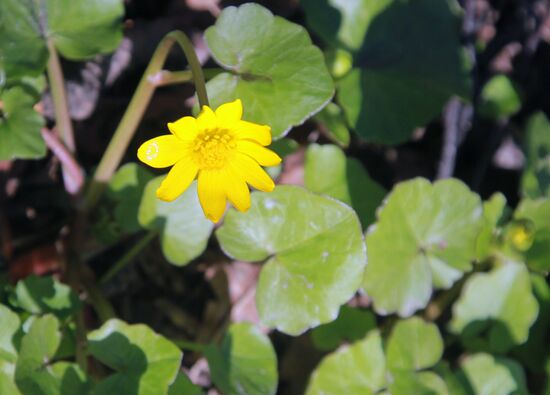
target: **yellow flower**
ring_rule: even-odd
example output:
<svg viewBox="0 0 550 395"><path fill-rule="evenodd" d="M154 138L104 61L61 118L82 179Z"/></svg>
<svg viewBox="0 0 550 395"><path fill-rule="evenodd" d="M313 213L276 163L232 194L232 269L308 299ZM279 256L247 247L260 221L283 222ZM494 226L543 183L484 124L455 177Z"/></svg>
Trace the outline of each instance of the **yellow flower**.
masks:
<svg viewBox="0 0 550 395"><path fill-rule="evenodd" d="M164 168L173 166L156 193L158 198L165 201L173 201L186 190L194 179L198 177L198 196L206 217L217 223L225 211L227 198L239 210L244 212L250 208L250 192L247 184L259 190L268 192L273 190L275 186L273 181L261 166L273 166L281 163L281 158L272 151L264 147L271 143L271 131L270 127L241 120L243 110L241 100L223 104L214 111L205 105L197 118L186 116L173 123L168 123L168 128L172 134L156 137L142 144L138 151L138 159L154 168Z"/></svg>

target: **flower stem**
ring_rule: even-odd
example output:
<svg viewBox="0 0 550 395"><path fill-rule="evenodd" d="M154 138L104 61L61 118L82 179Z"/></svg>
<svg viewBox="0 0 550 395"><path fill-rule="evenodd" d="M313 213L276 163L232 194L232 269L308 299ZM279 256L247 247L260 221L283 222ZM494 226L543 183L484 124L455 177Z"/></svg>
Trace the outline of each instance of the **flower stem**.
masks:
<svg viewBox="0 0 550 395"><path fill-rule="evenodd" d="M134 259L136 255L137 255L158 235L157 231L151 231L144 236L113 265L101 279L99 283L102 285L106 283L111 279L121 270L129 263Z"/></svg>
<svg viewBox="0 0 550 395"><path fill-rule="evenodd" d="M105 187L118 167L127 148L143 115L156 87L155 83L151 81L151 76L155 76L160 72L173 45L177 43L182 49L189 63L200 106L208 105L208 101L204 77L202 69L191 42L187 36L181 31L173 31L165 36L158 46L135 92L133 97L116 130L100 162L87 191L84 204L84 211L88 212L95 206Z"/></svg>

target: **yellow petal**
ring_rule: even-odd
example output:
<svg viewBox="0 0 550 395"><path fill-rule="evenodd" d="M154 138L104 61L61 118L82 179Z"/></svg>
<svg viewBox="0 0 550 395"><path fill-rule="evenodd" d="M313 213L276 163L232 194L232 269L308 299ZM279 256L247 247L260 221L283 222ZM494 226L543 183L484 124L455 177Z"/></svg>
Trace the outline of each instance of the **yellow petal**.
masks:
<svg viewBox="0 0 550 395"><path fill-rule="evenodd" d="M218 124L216 116L212 109L208 106L204 105L197 119L198 130L213 129L218 127Z"/></svg>
<svg viewBox="0 0 550 395"><path fill-rule="evenodd" d="M229 200L239 211L243 212L247 211L250 207L251 203L250 196L250 192L247 184L242 176L231 169L228 169L227 174L223 182L226 195Z"/></svg>
<svg viewBox="0 0 550 395"><path fill-rule="evenodd" d="M248 156L242 153L237 152L231 161L232 169L242 176L248 184L257 189L262 191L269 192L273 190L275 186L274 182L266 172L260 167L258 163Z"/></svg>
<svg viewBox="0 0 550 395"><path fill-rule="evenodd" d="M254 142L247 140L241 140L237 142L237 148L239 151L248 155L258 162L261 166L273 166L277 165L281 163L281 158L274 152Z"/></svg>
<svg viewBox="0 0 550 395"><path fill-rule="evenodd" d="M213 171L203 170L199 172L198 181L198 195L200 203L206 217L214 222L218 222L222 217L226 207L226 198L223 185L224 173L217 170Z"/></svg>
<svg viewBox="0 0 550 395"><path fill-rule="evenodd" d="M157 188L156 194L159 199L170 202L174 200L186 190L194 179L197 173L198 168L194 161L187 158L184 158L175 164L163 181L158 189Z"/></svg>
<svg viewBox="0 0 550 395"><path fill-rule="evenodd" d="M187 144L181 140L172 135L163 135L147 141L140 146L138 150L138 156L139 160L152 167L157 168L165 168L173 165L178 161L186 154Z"/></svg>
<svg viewBox="0 0 550 395"><path fill-rule="evenodd" d="M216 109L215 113L220 123L233 123L238 121L241 119L243 111L242 103L240 99L235 100L235 101L223 104Z"/></svg>
<svg viewBox="0 0 550 395"><path fill-rule="evenodd" d="M191 116L183 117L176 121L168 124L169 129L174 135L180 139L185 141L189 141L196 137L198 130L197 120Z"/></svg>
<svg viewBox="0 0 550 395"><path fill-rule="evenodd" d="M269 126L256 124L251 122L240 120L234 127L234 131L238 139L245 139L252 140L264 146L271 144L271 129Z"/></svg>

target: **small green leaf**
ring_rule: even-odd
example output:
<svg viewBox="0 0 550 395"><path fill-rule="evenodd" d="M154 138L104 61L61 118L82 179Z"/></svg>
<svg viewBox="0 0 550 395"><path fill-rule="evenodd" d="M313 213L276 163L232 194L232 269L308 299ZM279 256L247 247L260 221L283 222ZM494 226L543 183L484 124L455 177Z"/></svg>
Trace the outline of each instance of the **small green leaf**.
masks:
<svg viewBox="0 0 550 395"><path fill-rule="evenodd" d="M332 350L338 347L342 341L354 341L362 339L368 332L376 327L376 322L375 317L370 311L353 308L344 305L340 310L339 316L336 320L318 327L312 330L311 335L315 347L322 350Z"/></svg>
<svg viewBox="0 0 550 395"><path fill-rule="evenodd" d="M86 375L77 364L62 361L55 363L52 367L52 375L56 377L60 383L60 394L74 394L83 395L90 394L92 390L92 384Z"/></svg>
<svg viewBox="0 0 550 395"><path fill-rule="evenodd" d="M212 379L218 388L226 395L246 395L250 394L261 395L268 395L276 393L278 379L277 374L277 360L275 352L269 338L256 327L247 323L238 323L231 325L219 348L214 345L208 346L205 352L209 365Z"/></svg>
<svg viewBox="0 0 550 395"><path fill-rule="evenodd" d="M140 230L141 226L138 222L138 211L142 196L147 183L155 177L146 169L135 163L128 163L120 168L115 174L109 183L107 194L115 203L114 213L115 219L124 232L132 233Z"/></svg>
<svg viewBox="0 0 550 395"><path fill-rule="evenodd" d="M164 177L157 177L149 182L145 188L139 209L138 218L139 222L143 227L153 230L159 230L161 234L161 240L162 250L167 260L175 265L182 266L203 253L214 226L204 215L199 202L197 193L196 182L192 183L190 187L176 200L170 203L159 200L156 196L156 191Z"/></svg>
<svg viewBox="0 0 550 395"><path fill-rule="evenodd" d="M529 267L534 270L546 273L550 270L550 199L541 199L536 200L526 199L522 200L514 212L514 218L518 220L529 220L534 227L534 238L531 242L531 246L523 254ZM526 237L533 237L527 234Z"/></svg>
<svg viewBox="0 0 550 395"><path fill-rule="evenodd" d="M461 296L453 307L453 317L450 323L450 331L459 334L466 340L481 337L483 332L487 330L488 344L492 351L503 352L509 350L513 345L522 344L527 340L529 329L537 317L539 309L538 304L532 293L529 274L524 265L512 262L506 262L489 273L477 273L472 275L465 284Z"/></svg>
<svg viewBox="0 0 550 395"><path fill-rule="evenodd" d="M146 325L129 325L117 319L110 319L101 328L88 334L89 350L94 357L116 372L97 384L96 389L96 394L126 394L149 395L162 395L168 393L168 388L175 380L180 367L182 353L175 345L165 338L157 334Z"/></svg>
<svg viewBox="0 0 550 395"><path fill-rule="evenodd" d="M526 395L525 381L524 374L520 365L510 359L494 357L488 354L479 353L468 357L462 362L460 378L471 388L472 395L508 395L513 394L522 395Z"/></svg>
<svg viewBox="0 0 550 395"><path fill-rule="evenodd" d="M38 314L51 313L62 319L66 318L77 310L81 308L81 303L78 297L70 287L57 281L52 276L44 277L39 277L32 275L18 282L15 289L16 300L19 307L33 314Z"/></svg>
<svg viewBox="0 0 550 395"><path fill-rule="evenodd" d="M16 87L6 90L0 92L0 101L3 102L3 106L0 110L0 160L23 159L31 159L40 158L44 156L46 152L46 147L40 132L40 130L44 123L43 119L33 108L36 100L21 87Z"/></svg>
<svg viewBox="0 0 550 395"><path fill-rule="evenodd" d="M506 205L506 197L501 193L499 192L492 195L491 198L483 203L483 215L484 223L477 240L477 260L481 261L488 257L490 250L495 238L495 232L498 222L502 218Z"/></svg>
<svg viewBox="0 0 550 395"><path fill-rule="evenodd" d="M28 333L22 338L20 351L16 366L15 375L15 381L21 392L26 395L55 395L59 394L61 384L59 379L52 371L51 361L61 341L61 336L59 330L59 321L52 315L47 315L34 319Z"/></svg>
<svg viewBox="0 0 550 395"><path fill-rule="evenodd" d="M122 38L122 19L124 12L122 0L46 0L38 2L34 1L4 0L0 4L0 46L3 50L0 56L0 63L6 70L9 78L15 78L30 73L37 75L41 73L46 65L47 57L46 40L51 40L59 52L67 58L78 60L88 58L100 53L112 52L117 46Z"/></svg>
<svg viewBox="0 0 550 395"><path fill-rule="evenodd" d="M349 122L359 134L370 141L390 144L407 140L414 128L422 126L438 115L448 98L454 94L468 96L470 88L468 70L460 43L460 19L454 2L438 0L380 0L376 1L362 0L329 0L325 1L303 0L308 23L330 45L350 51L354 57L354 69L339 81L337 97L345 112Z"/></svg>
<svg viewBox="0 0 550 395"><path fill-rule="evenodd" d="M311 144L306 151L304 174L304 183L307 188L314 192L328 195L352 206L356 211L362 223L365 228L375 220L375 212L387 193L381 186L371 179L359 161L354 158L348 158L340 148L334 145L323 145Z"/></svg>
<svg viewBox="0 0 550 395"><path fill-rule="evenodd" d="M378 222L369 229L366 237L369 263L366 268L363 285L367 293L373 300L375 310L382 315L396 312L401 316L410 316L417 310L426 306L432 292L432 286L438 288L448 288L466 272L471 269L471 263L476 254L476 242L482 223L482 208L480 199L461 182L453 179L438 181L432 185L426 180L420 178L398 184L388 197L384 205L378 212Z"/></svg>
<svg viewBox="0 0 550 395"><path fill-rule="evenodd" d="M223 10L215 25L206 30L205 35L206 41L216 62L228 71L218 75L207 83L208 95L214 108L224 103L238 98L242 100L244 108L244 119L271 126L274 138L282 137L294 126L299 125L324 107L333 95L334 89L332 79L326 67L321 51L313 45L305 29L280 17L274 15L267 9L257 4L246 4L237 8L229 6Z"/></svg>
<svg viewBox="0 0 550 395"><path fill-rule="evenodd" d="M382 346L382 341L378 331L372 331L364 339L349 346L343 347L323 359L312 375L305 395L369 395L374 394L385 387L385 358Z"/></svg>
<svg viewBox="0 0 550 395"><path fill-rule="evenodd" d="M516 113L521 107L521 101L518 92L509 78L504 75L498 75L491 78L485 85L481 93L481 101L479 111L483 117L491 119L498 119L508 117Z"/></svg>
<svg viewBox="0 0 550 395"><path fill-rule="evenodd" d="M223 225L216 234L224 251L231 257L246 261L267 261L260 274L256 297L259 314L263 324L293 335L299 334L310 328L336 319L339 308L353 296L359 286L366 261L365 247L359 222L353 210L340 202L314 194L296 186L278 186L273 193L252 193L252 208L246 213L229 210Z"/></svg>
<svg viewBox="0 0 550 395"><path fill-rule="evenodd" d="M408 371L394 371L392 374L392 382L389 387L391 395L408 395L412 394L417 395L449 395L449 391L444 380L436 374L428 371L419 373Z"/></svg>
<svg viewBox="0 0 550 395"><path fill-rule="evenodd" d="M406 320L399 321L394 328L389 338L387 346L387 362L389 369L396 370L419 370L431 367L439 361L443 353L443 341L440 332L435 324L426 322L417 317L412 317Z"/></svg>
<svg viewBox="0 0 550 395"><path fill-rule="evenodd" d="M543 112L538 112L529 119L527 126L524 152L525 150L526 162L521 182L523 194L531 198L546 197L550 197L550 122Z"/></svg>
<svg viewBox="0 0 550 395"><path fill-rule="evenodd" d="M349 146L351 137L350 132L346 124L345 117L341 108L336 103L330 103L313 118L323 125L325 131L330 139L339 145L345 148Z"/></svg>
<svg viewBox="0 0 550 395"><path fill-rule="evenodd" d="M168 391L167 395L202 395L204 393L200 387L192 383L190 379L184 374L180 372L177 376L174 382L170 387Z"/></svg>
<svg viewBox="0 0 550 395"><path fill-rule="evenodd" d="M19 329L21 323L17 314L4 305L0 304L0 321L1 325L0 336L0 372L5 370L4 361L8 363L15 363L17 356L17 351L14 342L14 336Z"/></svg>
<svg viewBox="0 0 550 395"><path fill-rule="evenodd" d="M0 394L13 395L22 395L15 383L13 378L8 374L0 370Z"/></svg>

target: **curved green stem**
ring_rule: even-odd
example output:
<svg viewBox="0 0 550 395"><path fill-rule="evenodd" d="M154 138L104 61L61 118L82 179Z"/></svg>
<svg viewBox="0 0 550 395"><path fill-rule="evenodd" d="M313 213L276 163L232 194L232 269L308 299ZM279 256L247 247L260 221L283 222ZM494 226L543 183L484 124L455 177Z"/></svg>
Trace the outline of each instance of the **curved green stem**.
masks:
<svg viewBox="0 0 550 395"><path fill-rule="evenodd" d="M208 101L203 71L192 44L188 37L182 31L173 31L164 37L158 46L120 122L99 164L86 193L83 211L88 212L94 207L102 193L105 186L109 181L120 163L122 158L149 103L156 87L155 83L149 79L160 72L173 45L177 43L183 51L191 68L191 74L196 90L200 106L208 105Z"/></svg>

